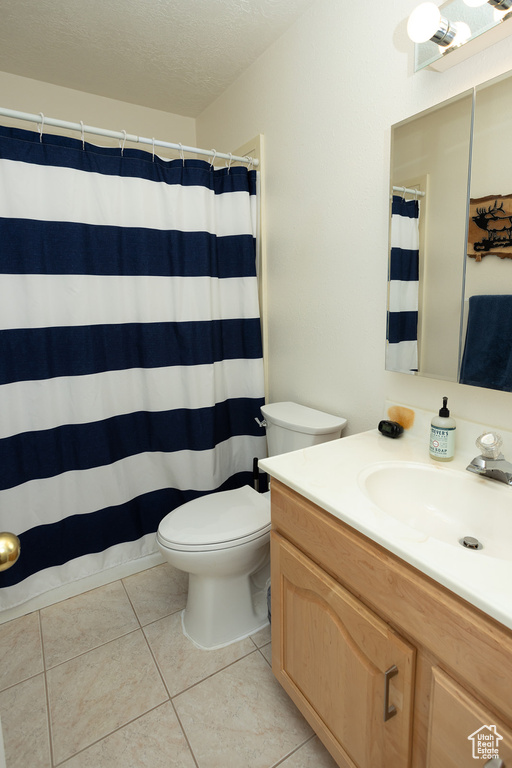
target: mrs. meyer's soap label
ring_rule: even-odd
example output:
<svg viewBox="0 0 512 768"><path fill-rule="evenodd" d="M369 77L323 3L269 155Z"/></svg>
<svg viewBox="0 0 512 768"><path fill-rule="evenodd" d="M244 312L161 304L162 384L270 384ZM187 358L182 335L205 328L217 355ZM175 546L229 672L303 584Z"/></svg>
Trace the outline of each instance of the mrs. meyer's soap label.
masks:
<svg viewBox="0 0 512 768"><path fill-rule="evenodd" d="M454 456L455 448L455 428L442 428L431 426L430 443L430 455L437 457L443 457L450 458Z"/></svg>

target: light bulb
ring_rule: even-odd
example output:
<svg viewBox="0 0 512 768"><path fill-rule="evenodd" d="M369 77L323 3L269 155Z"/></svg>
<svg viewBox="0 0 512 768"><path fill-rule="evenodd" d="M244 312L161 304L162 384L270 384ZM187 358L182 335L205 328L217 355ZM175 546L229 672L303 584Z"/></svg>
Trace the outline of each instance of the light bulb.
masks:
<svg viewBox="0 0 512 768"><path fill-rule="evenodd" d="M455 22L454 26L456 30L456 34L452 46L459 46L464 44L470 39L471 35L471 30L468 24L464 22Z"/></svg>
<svg viewBox="0 0 512 768"><path fill-rule="evenodd" d="M485 5L487 2L487 0L464 0L464 2L467 6L472 7L479 7Z"/></svg>
<svg viewBox="0 0 512 768"><path fill-rule="evenodd" d="M439 27L441 16L439 9L433 2L424 2L419 5L411 14L408 20L407 29L408 35L413 42L418 43L426 42L435 34Z"/></svg>
<svg viewBox="0 0 512 768"><path fill-rule="evenodd" d="M458 21L452 24L451 29L455 32L455 36L451 43L446 47L438 46L439 52L442 55L451 49L465 44L471 38L471 29L467 23Z"/></svg>

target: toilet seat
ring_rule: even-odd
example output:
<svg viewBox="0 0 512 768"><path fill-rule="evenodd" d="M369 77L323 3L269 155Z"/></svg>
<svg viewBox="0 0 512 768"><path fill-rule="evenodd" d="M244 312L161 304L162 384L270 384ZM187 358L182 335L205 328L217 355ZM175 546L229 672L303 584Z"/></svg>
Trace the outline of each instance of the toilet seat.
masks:
<svg viewBox="0 0 512 768"><path fill-rule="evenodd" d="M159 524L157 535L158 541L164 548L182 551L211 551L225 549L237 546L266 535L271 529L269 493L260 494L248 485L237 489L209 494L188 502L169 513Z"/></svg>

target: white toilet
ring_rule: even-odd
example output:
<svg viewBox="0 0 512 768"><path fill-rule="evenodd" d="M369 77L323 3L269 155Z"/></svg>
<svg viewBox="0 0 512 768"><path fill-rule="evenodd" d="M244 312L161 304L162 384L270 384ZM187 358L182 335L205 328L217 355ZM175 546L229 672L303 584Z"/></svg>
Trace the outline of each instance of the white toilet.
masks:
<svg viewBox="0 0 512 768"><path fill-rule="evenodd" d="M187 605L182 616L183 632L198 646L205 649L218 648L252 634L267 625L266 585L270 572L269 551L270 529L270 493L260 494L249 485L238 489L206 495L180 506L168 514L160 523L157 534L157 544L165 559L176 568L189 573L189 587ZM345 419L290 402L268 404L261 408L265 421L269 457L339 438L346 423Z"/></svg>

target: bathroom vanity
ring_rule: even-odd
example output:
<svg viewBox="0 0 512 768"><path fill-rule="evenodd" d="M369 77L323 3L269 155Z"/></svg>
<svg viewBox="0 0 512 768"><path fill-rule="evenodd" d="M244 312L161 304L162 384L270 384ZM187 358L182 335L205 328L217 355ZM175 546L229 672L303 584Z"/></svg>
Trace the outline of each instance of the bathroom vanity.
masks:
<svg viewBox="0 0 512 768"><path fill-rule="evenodd" d="M406 527L380 517L361 489L363 473L357 471L351 489L343 480L343 457L360 453L372 461L379 455L381 468L393 456L394 462L418 459L418 443L387 440L370 432L260 463L271 475L272 532L271 537L272 587L272 664L274 674L342 768L456 768L488 764L496 747L504 767L512 767L512 629L492 614L503 618L499 603L489 608L477 597L472 600L470 578L464 571L464 557L473 571L479 571L485 590L489 586L483 553L454 549L445 573L428 576L430 558L432 574L440 555L451 556L450 546L406 531ZM499 580L507 574L501 563L494 562ZM349 516L336 511L345 507L353 499ZM512 603L512 581L503 586ZM442 478L458 472L441 467ZM331 486L337 480L342 475L337 494ZM457 571L462 574L462 586L456 586ZM454 585L463 597L444 584Z"/></svg>

